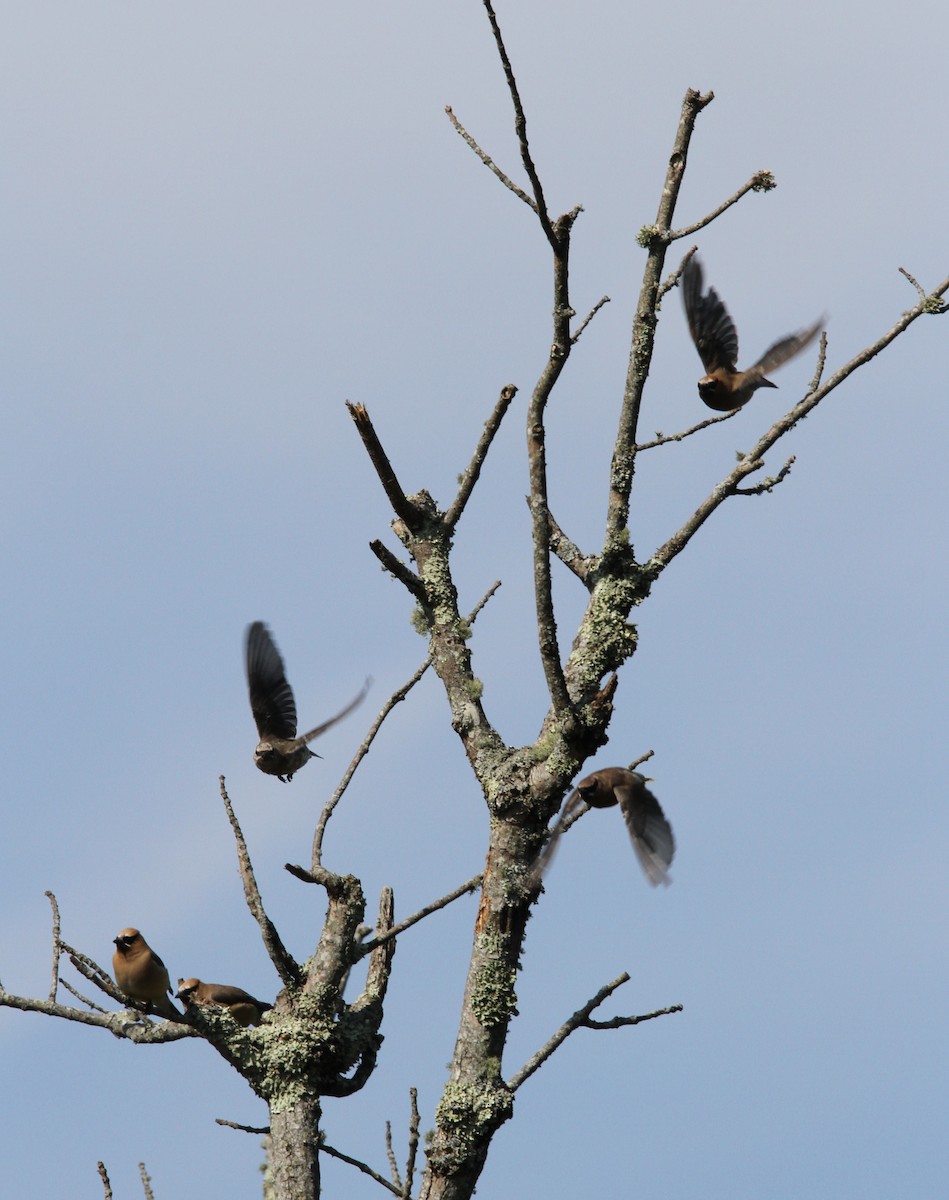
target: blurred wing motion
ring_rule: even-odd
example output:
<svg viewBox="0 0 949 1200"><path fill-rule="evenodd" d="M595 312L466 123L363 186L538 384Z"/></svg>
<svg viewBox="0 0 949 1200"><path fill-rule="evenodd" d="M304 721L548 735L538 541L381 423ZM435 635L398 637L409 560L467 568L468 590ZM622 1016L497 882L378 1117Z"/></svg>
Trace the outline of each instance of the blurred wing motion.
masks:
<svg viewBox="0 0 949 1200"><path fill-rule="evenodd" d="M286 677L284 663L269 631L263 622L258 621L249 626L246 637L246 667L251 707L260 738L265 739L271 738L292 739L296 737L297 717L294 696Z"/></svg>
<svg viewBox="0 0 949 1200"><path fill-rule="evenodd" d="M597 771L580 781L566 803L534 865L531 878L531 886L537 886L553 857L560 834L573 822L574 814L581 815L580 806L584 803L591 808L604 808L619 805L632 841L635 852L650 884L654 885L671 883L668 873L675 851L674 835L657 799L646 786L647 778L636 772L616 767Z"/></svg>
<svg viewBox="0 0 949 1200"><path fill-rule="evenodd" d="M682 276L682 295L689 330L707 374L697 382L699 396L707 406L717 411L728 412L742 407L760 387L777 387L765 376L807 347L819 333L824 323L824 316L807 329L784 337L773 343L753 366L744 372L737 369L738 339L736 328L723 302L712 287L703 295L703 268L695 255L685 265Z"/></svg>

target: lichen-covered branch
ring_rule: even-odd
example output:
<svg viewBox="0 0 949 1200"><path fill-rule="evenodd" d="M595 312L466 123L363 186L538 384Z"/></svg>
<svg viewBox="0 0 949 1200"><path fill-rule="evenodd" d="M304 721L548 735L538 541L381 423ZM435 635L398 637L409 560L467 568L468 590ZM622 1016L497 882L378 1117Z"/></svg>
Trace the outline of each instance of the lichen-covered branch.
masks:
<svg viewBox="0 0 949 1200"><path fill-rule="evenodd" d="M197 1036L197 1032L186 1024L168 1021L157 1023L146 1020L137 1014L130 1019L129 1010L107 1013L82 1010L44 999L24 997L0 989L0 1007L7 1007L26 1012L33 1012L107 1030L115 1036L142 1045L160 1044Z"/></svg>

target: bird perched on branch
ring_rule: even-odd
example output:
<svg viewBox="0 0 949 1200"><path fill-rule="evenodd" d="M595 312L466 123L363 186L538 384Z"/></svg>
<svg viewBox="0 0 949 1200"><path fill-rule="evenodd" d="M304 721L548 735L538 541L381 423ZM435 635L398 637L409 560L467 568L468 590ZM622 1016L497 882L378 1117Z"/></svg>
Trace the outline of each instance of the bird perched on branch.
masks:
<svg viewBox="0 0 949 1200"><path fill-rule="evenodd" d="M534 867L534 882L538 883L553 856L557 842L567 822L584 801L590 808L604 808L619 805L636 854L650 884L656 886L660 883L667 885L671 882L667 872L674 856L675 844L672 829L653 793L645 785L649 780L641 774L620 767L598 770L580 781L566 803Z"/></svg>
<svg viewBox="0 0 949 1200"><path fill-rule="evenodd" d="M196 978L178 979L177 998L183 1002L187 1009L193 1004L219 1006L227 1009L240 1026L245 1028L251 1025L259 1025L263 1013L273 1008L272 1004L258 1000L242 989L236 986L206 983Z"/></svg>
<svg viewBox="0 0 949 1200"><path fill-rule="evenodd" d="M306 745L350 713L364 698L369 686L368 680L356 698L337 714L300 737L296 737L297 717L293 692L286 678L283 661L267 627L259 621L249 625L246 635L246 668L251 706L260 739L254 754L255 763L261 771L276 776L283 782L290 781L295 773L311 758L317 756Z"/></svg>
<svg viewBox="0 0 949 1200"><path fill-rule="evenodd" d="M113 956L113 971L118 989L131 999L148 1004L160 1014L173 1020L181 1020L181 1014L167 997L171 987L168 971L160 957L152 950L138 930L134 928L125 928L113 939L116 949Z"/></svg>
<svg viewBox="0 0 949 1200"><path fill-rule="evenodd" d="M716 291L712 287L703 295L703 269L697 258L692 256L685 266L682 278L682 296L690 333L707 374L697 383L700 397L707 406L719 412L732 411L744 406L758 388L777 386L765 377L766 373L779 367L807 347L820 331L825 321L823 316L811 326L797 333L782 338L769 347L754 365L744 371L737 370L738 335L733 321Z"/></svg>

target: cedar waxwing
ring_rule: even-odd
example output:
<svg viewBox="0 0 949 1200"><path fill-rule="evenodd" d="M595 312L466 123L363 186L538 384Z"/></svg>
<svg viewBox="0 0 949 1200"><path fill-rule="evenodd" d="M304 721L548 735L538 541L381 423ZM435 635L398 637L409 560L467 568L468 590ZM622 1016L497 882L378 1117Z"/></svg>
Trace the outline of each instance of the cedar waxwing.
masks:
<svg viewBox="0 0 949 1200"><path fill-rule="evenodd" d="M246 666L251 706L260 739L254 754L255 763L261 771L273 775L285 782L311 758L317 756L308 748L307 743L326 731L360 704L368 689L368 681L355 699L333 717L300 737L296 737L297 717L293 693L286 678L284 664L267 627L259 621L249 625L246 636Z"/></svg>
<svg viewBox="0 0 949 1200"><path fill-rule="evenodd" d="M186 1008L193 1004L218 1006L226 1008L238 1023L245 1028L251 1025L259 1025L263 1013L274 1007L269 1003L261 1002L239 987L203 982L196 978L178 979L177 998L183 1002Z"/></svg>
<svg viewBox="0 0 949 1200"><path fill-rule="evenodd" d="M150 948L138 930L134 928L125 928L114 939L113 971L119 990L131 999L147 1003L162 1015L174 1020L180 1020L182 1015L166 996L171 989L168 972L160 957Z"/></svg>
<svg viewBox="0 0 949 1200"><path fill-rule="evenodd" d="M697 258L693 256L685 266L682 279L682 295L690 333L707 373L698 383L699 396L708 407L721 412L732 411L744 405L758 388L777 386L765 377L765 373L777 368L804 349L816 336L824 323L824 316L808 328L779 340L769 347L757 362L745 372L737 370L738 338L735 326L723 303L713 287L703 296L703 269Z"/></svg>
<svg viewBox="0 0 949 1200"><path fill-rule="evenodd" d="M619 804L636 854L650 884L656 886L660 883L668 885L671 881L666 871L674 856L675 845L673 833L657 799L645 786L647 779L642 775L624 768L615 767L598 770L581 780L567 801L534 868L534 883L538 882L553 856L555 847L566 820L584 801L592 808L604 808Z"/></svg>

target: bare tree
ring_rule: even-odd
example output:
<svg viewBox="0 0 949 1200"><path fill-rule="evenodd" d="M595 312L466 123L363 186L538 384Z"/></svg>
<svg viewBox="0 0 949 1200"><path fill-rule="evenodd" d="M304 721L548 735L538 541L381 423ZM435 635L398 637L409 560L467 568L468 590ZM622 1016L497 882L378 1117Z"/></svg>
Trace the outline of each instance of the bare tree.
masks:
<svg viewBox="0 0 949 1200"><path fill-rule="evenodd" d="M371 551L405 590L429 641L428 657L383 707L316 826L309 865L285 865L297 880L325 891L329 908L316 947L302 964L287 948L265 910L241 828L221 778L220 794L234 833L246 901L282 985L274 1008L255 1029L241 1027L224 1008L194 1005L176 1021L151 1022L146 1005L138 1014L102 967L63 940L54 896L52 982L46 999L0 992L0 1004L91 1025L140 1044L204 1038L269 1106L269 1146L270 1195L280 1200L319 1196L321 1153L349 1162L395 1196L458 1199L473 1195L495 1133L511 1116L516 1092L576 1029L617 1030L678 1011L676 1003L655 1012L596 1020L592 1014L629 978L624 974L590 990L593 994L522 1064L512 1067L504 1055L516 1005L515 987L530 912L542 889L537 864L552 820L586 761L606 743L620 671L637 649L637 631L629 619L671 563L726 500L768 493L788 477L793 457L762 477L768 455L823 399L924 315L945 314L949 278L928 291L904 270L918 297L886 333L825 376L828 344L822 336L813 378L803 397L761 434L682 524L654 548L638 553L632 538L633 487L638 456L695 435L735 414L727 411L680 432L640 441L639 418L663 299L675 288L694 248L669 267L665 260L674 242L688 240L750 192L767 192L776 185L768 171L758 171L707 217L676 227L677 201L697 120L714 96L690 90L685 94L654 221L638 232L647 259L630 335L629 365L617 419L601 546L579 548L549 509L545 415L547 402L582 334L608 297L579 319L570 299L571 234L582 209L552 215L531 150L525 110L492 5L484 0L512 103L524 185L514 182L448 109L453 127L498 180L533 212L551 254L553 297L549 351L527 403L527 455L538 649L550 702L531 745L510 746L492 720L472 658L474 622L496 583L472 612L462 614L453 572L453 541L494 439L519 389L503 385L454 496L444 508L425 490L407 495L363 405L350 403L349 412L394 513L392 527L404 555L375 540ZM460 740L491 817L484 871L397 924L390 890L382 891L373 929L364 926L366 903L359 879L329 871L321 862L326 825L385 718L430 667L438 674L448 701L452 727ZM326 1144L319 1130L322 1098L349 1096L361 1089L376 1069L385 1000L397 940L419 921L475 889L480 896L461 1014L447 1085L437 1105L424 1173L418 1170L420 1111L412 1091L406 1161L400 1168L391 1131L387 1132L388 1176ZM551 577L552 559L559 559L588 595L566 659L560 653ZM64 953L81 976L124 1009L108 1012L59 976ZM366 957L367 979L357 999L344 998L350 970ZM60 1001L60 987L70 991L82 1007Z"/></svg>

